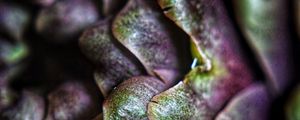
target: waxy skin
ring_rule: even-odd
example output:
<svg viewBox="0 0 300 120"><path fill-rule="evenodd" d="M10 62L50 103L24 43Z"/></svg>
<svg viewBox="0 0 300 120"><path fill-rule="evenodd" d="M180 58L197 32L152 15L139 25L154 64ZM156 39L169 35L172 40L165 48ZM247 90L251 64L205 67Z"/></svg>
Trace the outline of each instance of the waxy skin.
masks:
<svg viewBox="0 0 300 120"><path fill-rule="evenodd" d="M274 94L281 94L282 91L286 89L291 80L292 66L293 59L291 55L291 38L289 33L288 24L288 1L284 0L234 0L234 4L235 16L238 22L240 28L248 42L251 46L253 51L255 52L264 71L267 77L268 83L273 89Z"/></svg>

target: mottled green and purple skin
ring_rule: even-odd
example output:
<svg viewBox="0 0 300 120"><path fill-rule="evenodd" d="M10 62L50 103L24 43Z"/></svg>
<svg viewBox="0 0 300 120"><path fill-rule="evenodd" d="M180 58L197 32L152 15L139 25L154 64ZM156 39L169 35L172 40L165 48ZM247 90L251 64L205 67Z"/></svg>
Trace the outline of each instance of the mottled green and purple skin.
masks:
<svg viewBox="0 0 300 120"><path fill-rule="evenodd" d="M288 1L284 0L235 0L234 3L235 11L236 15L235 15L240 27L256 54L268 78L268 82L273 89L275 94L281 94L282 91L286 89L292 78L291 74L292 72L291 38L288 32Z"/></svg>
<svg viewBox="0 0 300 120"><path fill-rule="evenodd" d="M299 115L300 111L300 86L298 85L292 92L289 97L287 103L285 105L285 116L287 120L299 120L300 118L300 113Z"/></svg>
<svg viewBox="0 0 300 120"><path fill-rule="evenodd" d="M23 61L29 55L29 51L28 47L24 42L16 41L11 41L6 39L0 38L0 66L7 66L7 67L15 65Z"/></svg>
<svg viewBox="0 0 300 120"><path fill-rule="evenodd" d="M1 113L0 114L0 119L5 120L43 120L45 112L45 100L40 96L32 92L28 91L24 90L26 91L23 91L21 96L18 100L17 103L10 107L6 110Z"/></svg>
<svg viewBox="0 0 300 120"><path fill-rule="evenodd" d="M192 52L199 62L199 65L192 69L192 70L185 78L184 82L194 93L197 98L196 99L200 105L197 108L198 113L197 119L213 119L217 113L222 107L228 101L237 93L251 84L254 79L253 70L247 65L247 61L238 42L239 39L237 37L230 20L227 15L227 13L221 0L192 0L188 1L184 0L158 0L161 7L165 12L166 16L172 20L189 35L190 35L192 43ZM157 116L158 120L161 116ZM170 113L172 119L172 112ZM189 117L193 118L193 115ZM172 111L172 107L170 111Z"/></svg>
<svg viewBox="0 0 300 120"><path fill-rule="evenodd" d="M158 79L154 77L144 76L136 76L138 77L133 77L123 82L116 87L103 103L103 112L104 120L114 120L127 119L134 120L132 119L141 120L146 120L147 118L147 106L153 96L165 90L166 88L165 84Z"/></svg>
<svg viewBox="0 0 300 120"><path fill-rule="evenodd" d="M17 95L9 86L11 80L21 73L26 63L25 60L28 56L29 52L27 47L23 42L17 41L10 41L6 39L0 38L0 112L12 105L13 105L16 100Z"/></svg>
<svg viewBox="0 0 300 120"><path fill-rule="evenodd" d="M90 88L86 84L79 82L72 81L64 83L55 90L51 92L48 96L49 105L48 106L48 112L46 116L46 120L86 120L91 119L100 113L101 107L99 103L100 101L99 97L93 92L97 92L89 89Z"/></svg>
<svg viewBox="0 0 300 120"><path fill-rule="evenodd" d="M50 41L61 43L66 42L72 40L77 40L76 37L80 35L83 30L84 29L97 21L99 17L99 13L97 8L95 4L90 0L62 0L56 2L50 6L48 7L43 8L40 12L37 18L35 27L36 27L37 32L41 35L46 39L50 39Z"/></svg>
<svg viewBox="0 0 300 120"><path fill-rule="evenodd" d="M216 118L216 120L268 120L269 113L271 105L271 95L264 84L256 83L249 86L245 89L236 95L229 103L219 114Z"/></svg>
<svg viewBox="0 0 300 120"><path fill-rule="evenodd" d="M111 90L123 81L131 77L146 74L142 65L140 65L138 60L125 48L116 40L112 34L111 27L111 19L109 19L100 21L95 25L86 30L82 35L79 42L80 47L85 55L98 66L98 67L94 74L94 77L103 95L107 96Z"/></svg>
<svg viewBox="0 0 300 120"><path fill-rule="evenodd" d="M202 116L211 116L210 113L203 112L203 113L197 109L203 107L204 104L201 104L201 100L200 102L195 95L196 95L189 86L182 82L179 82L178 84L171 88L157 95L152 98L148 105L148 112L147 112L149 120L194 120L199 119L204 117Z"/></svg>
<svg viewBox="0 0 300 120"><path fill-rule="evenodd" d="M22 6L12 3L6 3L2 1L1 3L0 1L0 34L3 34L12 38L15 40L22 40L22 38L26 29L29 24L30 20L30 14L28 10Z"/></svg>
<svg viewBox="0 0 300 120"><path fill-rule="evenodd" d="M116 17L114 21L112 26L113 34L117 39L121 43L131 52L136 56L145 68L148 73L153 76L158 76L162 80L169 86L174 85L178 80L181 75L179 68L181 64L179 61L178 54L175 48L175 42L181 40L174 37L176 33L173 33L174 28L164 16L160 11L160 9L155 1L137 0L130 0L127 4L122 10Z"/></svg>

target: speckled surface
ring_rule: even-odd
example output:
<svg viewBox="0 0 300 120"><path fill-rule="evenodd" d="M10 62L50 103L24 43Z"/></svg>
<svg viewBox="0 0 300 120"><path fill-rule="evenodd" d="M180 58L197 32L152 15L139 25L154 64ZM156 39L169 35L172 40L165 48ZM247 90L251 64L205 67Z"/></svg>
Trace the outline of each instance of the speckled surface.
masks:
<svg viewBox="0 0 300 120"><path fill-rule="evenodd" d="M89 90L87 86L83 83L77 82L66 82L61 85L55 90L48 95L48 102L49 100L47 111L48 111L47 115L45 119L48 120L74 120L93 119L90 117L96 116L97 114L100 110L100 104L98 104L99 100L95 94L93 94L93 91Z"/></svg>
<svg viewBox="0 0 300 120"><path fill-rule="evenodd" d="M190 35L193 47L192 51L199 62L197 66L186 76L185 83L189 85L197 95L198 99L203 103L203 107L199 107L199 111L204 114L213 114L209 117L204 116L203 119L211 119L220 110L222 106L238 92L249 85L254 80L251 68L247 65L247 61L239 44L239 40L236 33L233 29L233 27L227 13L221 0L193 0L189 1L181 0L159 0L159 4L164 11L167 17L173 21L189 35Z"/></svg>
<svg viewBox="0 0 300 120"><path fill-rule="evenodd" d="M174 33L172 33L169 29L173 28L169 26L169 25L167 20L162 13L159 12L160 9L155 1L131 0L127 4L122 10L116 17L113 24L112 29L114 35L118 40L121 43L137 57L144 66L150 75L156 75L160 77L165 83L169 85L173 85L177 80L178 76L180 76L179 67L180 64L178 58L177 52L174 47L174 42L180 39L173 38Z"/></svg>
<svg viewBox="0 0 300 120"><path fill-rule="evenodd" d="M127 50L122 47L120 43L116 40L112 34L111 29L111 19L109 19L98 22L98 24L86 30L81 36L79 44L84 54L99 67L94 73L94 77L98 85L101 90L102 94L106 96L111 90L113 88L117 85L124 80L128 79L130 77L145 74L143 66L139 64L139 61Z"/></svg>
<svg viewBox="0 0 300 120"><path fill-rule="evenodd" d="M159 80L157 78L144 76L139 76L137 77L133 77L128 80L125 81L119 85L113 91L104 102L103 105L103 110L104 120L109 120L113 119L116 120L127 119L131 119L146 120L147 118L147 106L153 96L161 92L166 89L165 85Z"/></svg>

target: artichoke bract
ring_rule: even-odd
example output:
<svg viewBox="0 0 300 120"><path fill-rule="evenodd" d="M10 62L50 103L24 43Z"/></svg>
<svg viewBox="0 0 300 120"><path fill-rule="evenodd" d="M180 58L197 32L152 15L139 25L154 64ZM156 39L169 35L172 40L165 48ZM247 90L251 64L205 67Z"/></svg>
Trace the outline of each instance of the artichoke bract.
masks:
<svg viewBox="0 0 300 120"><path fill-rule="evenodd" d="M128 50L134 54L136 58L140 61L146 70L150 75L159 77L162 80L169 86L174 85L180 76L181 74L179 67L181 65L179 62L178 54L175 48L175 43L178 38L174 37L176 33L172 33L173 27L160 11L155 1L135 0L130 0L127 4L118 14L115 19L112 26L113 34L121 44L125 46Z"/></svg>
<svg viewBox="0 0 300 120"><path fill-rule="evenodd" d="M13 103L15 103L17 98L17 94L10 88L5 84L0 83L0 114L5 110L11 106L15 104ZM3 78L0 78L0 81L5 81L1 79Z"/></svg>
<svg viewBox="0 0 300 120"><path fill-rule="evenodd" d="M103 105L103 110L104 120L125 119L134 119L145 120L148 118L147 115L147 105L150 101L153 96L161 92L166 89L166 87L164 83L158 79L153 77L145 76L139 76L137 77L133 77L123 82L114 89L104 102Z"/></svg>
<svg viewBox="0 0 300 120"><path fill-rule="evenodd" d="M89 26L94 23L98 20L99 16L98 10L95 4L93 4L92 0L62 0L56 2L50 6L42 9L39 14L36 21L36 27L35 25L37 32L41 35L46 39L50 37L51 37L50 41L61 43L69 41L79 36L83 29Z"/></svg>
<svg viewBox="0 0 300 120"><path fill-rule="evenodd" d="M73 82L68 82L64 83L55 90L48 95L48 99L49 103L48 108L48 112L46 116L46 120L77 120L90 119L98 114L101 108L99 102L101 102L99 98L93 92L95 91L90 90L88 85L87 87L84 83L83 83L72 81Z"/></svg>
<svg viewBox="0 0 300 120"><path fill-rule="evenodd" d="M191 90L189 86L182 82L179 83L173 87L157 95L152 98L148 105L148 116L149 120L194 120L206 117L210 117L213 115L211 114L206 112L200 111L199 107L200 108L204 108L203 107L200 100L196 97L195 93Z"/></svg>
<svg viewBox="0 0 300 120"><path fill-rule="evenodd" d="M3 78L0 80L0 84L7 85L10 80L20 74L26 63L24 62L25 60L29 55L29 49L27 45L24 42L20 41L11 41L6 39L0 38L0 78Z"/></svg>
<svg viewBox="0 0 300 120"><path fill-rule="evenodd" d="M288 15L287 11L288 7L288 2L285 0L270 0L272 1L264 0L235 0L234 3L235 3L234 7L236 15L235 15L241 29L249 43L252 47L256 54L268 78L269 84L274 88L273 93L279 94L286 89L292 78L291 74L292 70L292 63L293 59L291 54L292 50L291 43L290 39L291 39L288 28Z"/></svg>
<svg viewBox="0 0 300 120"><path fill-rule="evenodd" d="M145 74L143 66L139 64L138 60L116 40L112 34L111 27L111 19L107 19L99 22L94 26L86 30L81 36L79 44L83 52L91 61L99 67L94 73L95 79L103 95L105 96L115 87L122 81L134 76Z"/></svg>
<svg viewBox="0 0 300 120"><path fill-rule="evenodd" d="M18 101L15 105L10 107L6 110L0 114L0 118L4 120L43 120L45 112L45 103L44 99L40 96L32 92L28 91L23 91L21 96Z"/></svg>
<svg viewBox="0 0 300 120"><path fill-rule="evenodd" d="M256 83L251 85L236 95L225 108L216 118L216 120L268 120L268 116L271 104L271 95L264 84Z"/></svg>
<svg viewBox="0 0 300 120"><path fill-rule="evenodd" d="M199 65L192 69L191 72L186 75L183 86L189 86L182 88L191 89L185 91L192 91L195 101L197 101L194 105L188 103L177 101L176 102L184 104L183 106L192 106L190 111L198 112L194 114L187 113L190 115L181 114L177 114L175 108L169 108L161 111L171 111L167 114L161 114L155 118L162 119L167 118L176 119L186 118L193 119L191 118L203 119L212 119L222 107L228 101L237 93L252 83L255 77L243 54L242 49L239 45L238 39L229 18L228 17L222 1L218 0L208 1L204 0L200 1L170 0L159 0L159 3L163 10L165 10L165 14L187 33L190 35L192 43L192 51L197 59L199 60ZM153 115L156 115L160 113L161 108L171 105L163 100L159 100L158 98L165 99L171 99L175 96L169 96L165 94L159 95L155 101L160 101L148 112ZM171 88L170 91L176 92L175 88ZM190 107L182 107L186 109ZM191 98L184 98L187 100ZM173 115L180 115L174 117ZM198 108L195 111L194 108ZM162 96L166 95L166 97Z"/></svg>
<svg viewBox="0 0 300 120"><path fill-rule="evenodd" d="M300 113L299 115L300 111L300 86L298 85L292 92L288 99L287 103L285 105L285 118L288 120L296 120L300 119Z"/></svg>
<svg viewBox="0 0 300 120"><path fill-rule="evenodd" d="M30 21L30 16L31 18L29 11L24 7L13 3L9 3L1 2L0 5L0 33L1 33L15 40L22 40L25 30L28 26Z"/></svg>

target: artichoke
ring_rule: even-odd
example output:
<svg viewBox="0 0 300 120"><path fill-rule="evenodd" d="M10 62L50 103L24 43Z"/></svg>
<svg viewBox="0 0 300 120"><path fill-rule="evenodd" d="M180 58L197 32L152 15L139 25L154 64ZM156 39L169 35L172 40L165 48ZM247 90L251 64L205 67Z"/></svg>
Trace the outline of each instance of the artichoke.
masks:
<svg viewBox="0 0 300 120"><path fill-rule="evenodd" d="M300 112L299 85L297 72L300 64L297 55L300 50L299 42L300 30L300 1L288 2L284 0L236 0L232 1L212 0L79 0L50 0L8 1L2 0L0 4L0 119L8 120L141 120L258 120L279 119L298 120Z"/></svg>

